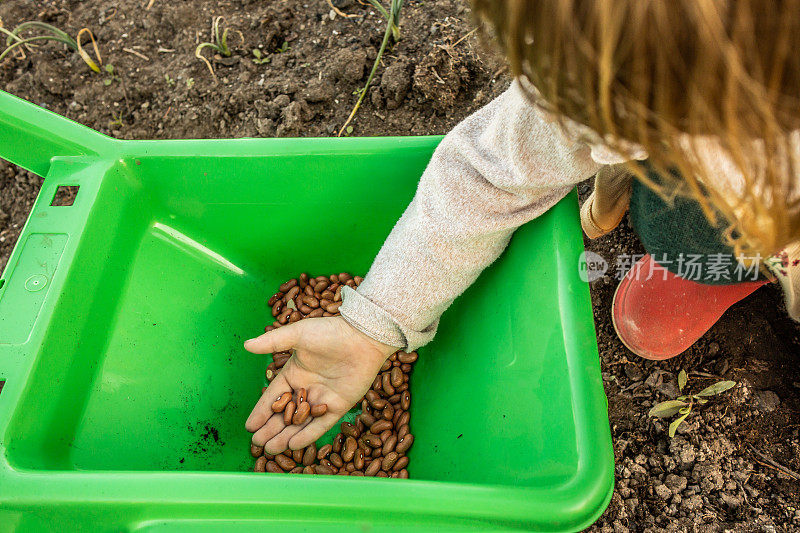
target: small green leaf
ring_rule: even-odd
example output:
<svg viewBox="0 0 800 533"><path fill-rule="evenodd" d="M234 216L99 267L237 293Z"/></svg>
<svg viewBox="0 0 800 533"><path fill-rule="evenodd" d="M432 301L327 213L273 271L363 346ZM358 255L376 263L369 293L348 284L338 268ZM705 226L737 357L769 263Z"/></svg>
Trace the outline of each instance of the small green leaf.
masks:
<svg viewBox="0 0 800 533"><path fill-rule="evenodd" d="M684 387L685 387L688 380L688 376L685 370L682 369L679 373L678 376L678 386L680 391L683 391Z"/></svg>
<svg viewBox="0 0 800 533"><path fill-rule="evenodd" d="M107 78L103 80L103 84L106 86L110 86L112 82L112 80Z"/></svg>
<svg viewBox="0 0 800 533"><path fill-rule="evenodd" d="M688 407L681 408L679 411L680 414L688 414L691 410L691 406L686 406Z"/></svg>
<svg viewBox="0 0 800 533"><path fill-rule="evenodd" d="M346 130L347 134L352 134L354 130L353 126L347 126Z"/></svg>
<svg viewBox="0 0 800 533"><path fill-rule="evenodd" d="M669 400L667 401L661 402L652 407L648 414L651 416L655 416L661 418L669 417L678 413L683 408L687 406L686 402L678 400Z"/></svg>
<svg viewBox="0 0 800 533"><path fill-rule="evenodd" d="M106 71L110 74L113 74L114 72L114 66L111 64L106 64L104 67Z"/></svg>
<svg viewBox="0 0 800 533"><path fill-rule="evenodd" d="M670 438L674 437L675 433L677 429L684 420L685 420L688 415L688 413L687 413L672 422L669 427L668 433Z"/></svg>
<svg viewBox="0 0 800 533"><path fill-rule="evenodd" d="M735 386L737 382L731 381L720 381L704 389L697 394L697 396L711 396L719 394L728 390Z"/></svg>

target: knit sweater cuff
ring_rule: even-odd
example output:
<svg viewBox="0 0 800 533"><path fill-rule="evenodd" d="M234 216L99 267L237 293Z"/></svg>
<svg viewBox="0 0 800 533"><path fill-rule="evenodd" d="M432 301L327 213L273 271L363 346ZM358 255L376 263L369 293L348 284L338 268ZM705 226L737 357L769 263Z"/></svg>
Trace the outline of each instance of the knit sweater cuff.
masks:
<svg viewBox="0 0 800 533"><path fill-rule="evenodd" d="M342 316L351 326L373 339L384 344L408 351L412 351L431 341L435 335L438 321L422 331L417 331L402 325L386 311L363 295L349 287L345 286L342 290L342 304L339 310Z"/></svg>

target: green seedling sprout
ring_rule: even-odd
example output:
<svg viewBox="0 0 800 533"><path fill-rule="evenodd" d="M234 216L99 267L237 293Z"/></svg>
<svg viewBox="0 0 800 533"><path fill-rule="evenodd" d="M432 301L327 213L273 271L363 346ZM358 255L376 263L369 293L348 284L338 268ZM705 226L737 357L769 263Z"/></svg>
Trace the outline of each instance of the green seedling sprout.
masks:
<svg viewBox="0 0 800 533"><path fill-rule="evenodd" d="M210 61L204 57L202 53L205 48L209 48L213 51L224 57L231 57L231 51L228 45L228 37L229 29L225 28L220 34L220 26L225 17L219 16L213 20L211 32L213 41L200 43L196 49L195 56L205 63L213 78L216 84L218 80ZM242 32L238 32L243 43L244 39Z"/></svg>
<svg viewBox="0 0 800 533"><path fill-rule="evenodd" d="M6 48L0 55L0 62L2 62L8 54L22 46L27 48L29 44L38 41L52 41L59 42L77 52L90 69L97 73L101 72L102 59L93 34L88 28L82 28L74 39L67 33L47 23L36 21L28 21L20 24L10 31L0 26L0 32L6 35ZM94 50L97 61L93 60L83 47L82 42L82 37L84 33L88 34ZM21 37L21 33L27 30L34 30L40 33L26 38Z"/></svg>
<svg viewBox="0 0 800 533"><path fill-rule="evenodd" d="M260 49L255 48L252 52L254 57L253 62L258 65L264 64L270 62L270 58L268 56L264 56Z"/></svg>
<svg viewBox="0 0 800 533"><path fill-rule="evenodd" d="M170 77L168 73L165 73L165 80L168 85L168 86L173 87L175 86L175 80L171 77Z"/></svg>
<svg viewBox="0 0 800 533"><path fill-rule="evenodd" d="M349 124L355 116L367 93L370 85L374 77L390 38L394 38L396 42L400 38L399 21L400 12L403 4L403 0L392 0L388 11L380 4L378 0L368 0L387 20L387 24L383 39L374 63L365 85L360 91L359 97L347 120L339 131L337 136L342 136Z"/></svg>
<svg viewBox="0 0 800 533"><path fill-rule="evenodd" d="M109 86L115 81L121 81L121 79L115 72L113 64L105 64L104 69L109 75L103 82L105 86Z"/></svg>
<svg viewBox="0 0 800 533"><path fill-rule="evenodd" d="M681 415L670 423L668 434L673 438L678 428L686 419L692 411L694 404L702 405L708 402L708 397L718 395L730 389L737 384L733 381L720 381L709 386L695 394L680 395L675 399L661 402L652 407L648 415L660 418L668 418L677 415ZM688 381L688 375L685 370L681 370L678 375L678 386L681 393L684 389Z"/></svg>

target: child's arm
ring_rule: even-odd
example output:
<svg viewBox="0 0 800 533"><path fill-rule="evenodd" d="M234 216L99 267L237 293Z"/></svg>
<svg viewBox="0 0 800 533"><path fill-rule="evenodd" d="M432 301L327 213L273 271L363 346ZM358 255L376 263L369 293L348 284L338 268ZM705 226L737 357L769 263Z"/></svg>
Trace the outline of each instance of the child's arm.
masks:
<svg viewBox="0 0 800 533"><path fill-rule="evenodd" d="M593 160L588 145L568 140L556 123L549 122L539 110L530 105L516 83L508 91L457 126L440 144L422 178L416 195L387 240L358 291L345 290L341 317L302 320L275 330L247 342L245 348L257 354L292 350L296 351L264 393L245 424L257 446L265 446L266 453L280 453L288 447L299 449L319 439L368 389L385 359L399 348L412 350L432 340L441 314L501 253L516 228L546 211L567 194L576 183L594 174L602 166ZM282 415L273 415L270 406L283 392L306 387L311 403L327 403L329 412L303 426L285 426Z"/></svg>
<svg viewBox="0 0 800 533"><path fill-rule="evenodd" d="M383 343L412 350L430 341L435 334L439 317L450 305L506 247L514 229L545 212L567 194L575 184L594 174L601 166L591 158L590 149L585 143L568 141L556 123L547 120L543 113L527 102L516 82L508 91L461 123L442 141L423 176L414 199L391 233L357 292L345 287L341 313L352 326Z"/></svg>

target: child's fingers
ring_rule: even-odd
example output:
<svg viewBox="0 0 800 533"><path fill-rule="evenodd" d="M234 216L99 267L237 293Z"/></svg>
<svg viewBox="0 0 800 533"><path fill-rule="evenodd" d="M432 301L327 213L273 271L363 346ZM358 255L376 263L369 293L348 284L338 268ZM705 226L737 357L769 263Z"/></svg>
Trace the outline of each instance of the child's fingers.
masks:
<svg viewBox="0 0 800 533"><path fill-rule="evenodd" d="M338 421L339 415L328 412L321 417L315 418L308 424L288 440L288 447L293 450L304 448L317 440Z"/></svg>
<svg viewBox="0 0 800 533"><path fill-rule="evenodd" d="M257 446L264 446L287 428L283 420L283 413L278 413L278 414L271 416L262 427L255 432L252 438L252 443ZM284 448L276 452L268 451L273 454L282 452L285 448Z"/></svg>
<svg viewBox="0 0 800 533"><path fill-rule="evenodd" d="M301 324L297 322L279 328L266 333L256 338L246 340L243 347L251 353L260 354L265 354L277 352L288 351L294 348L298 338Z"/></svg>
<svg viewBox="0 0 800 533"><path fill-rule="evenodd" d="M251 433L255 432L264 425L273 414L272 405L284 392L291 392L292 388L281 373L279 373L261 396L248 418L245 425L246 429Z"/></svg>

